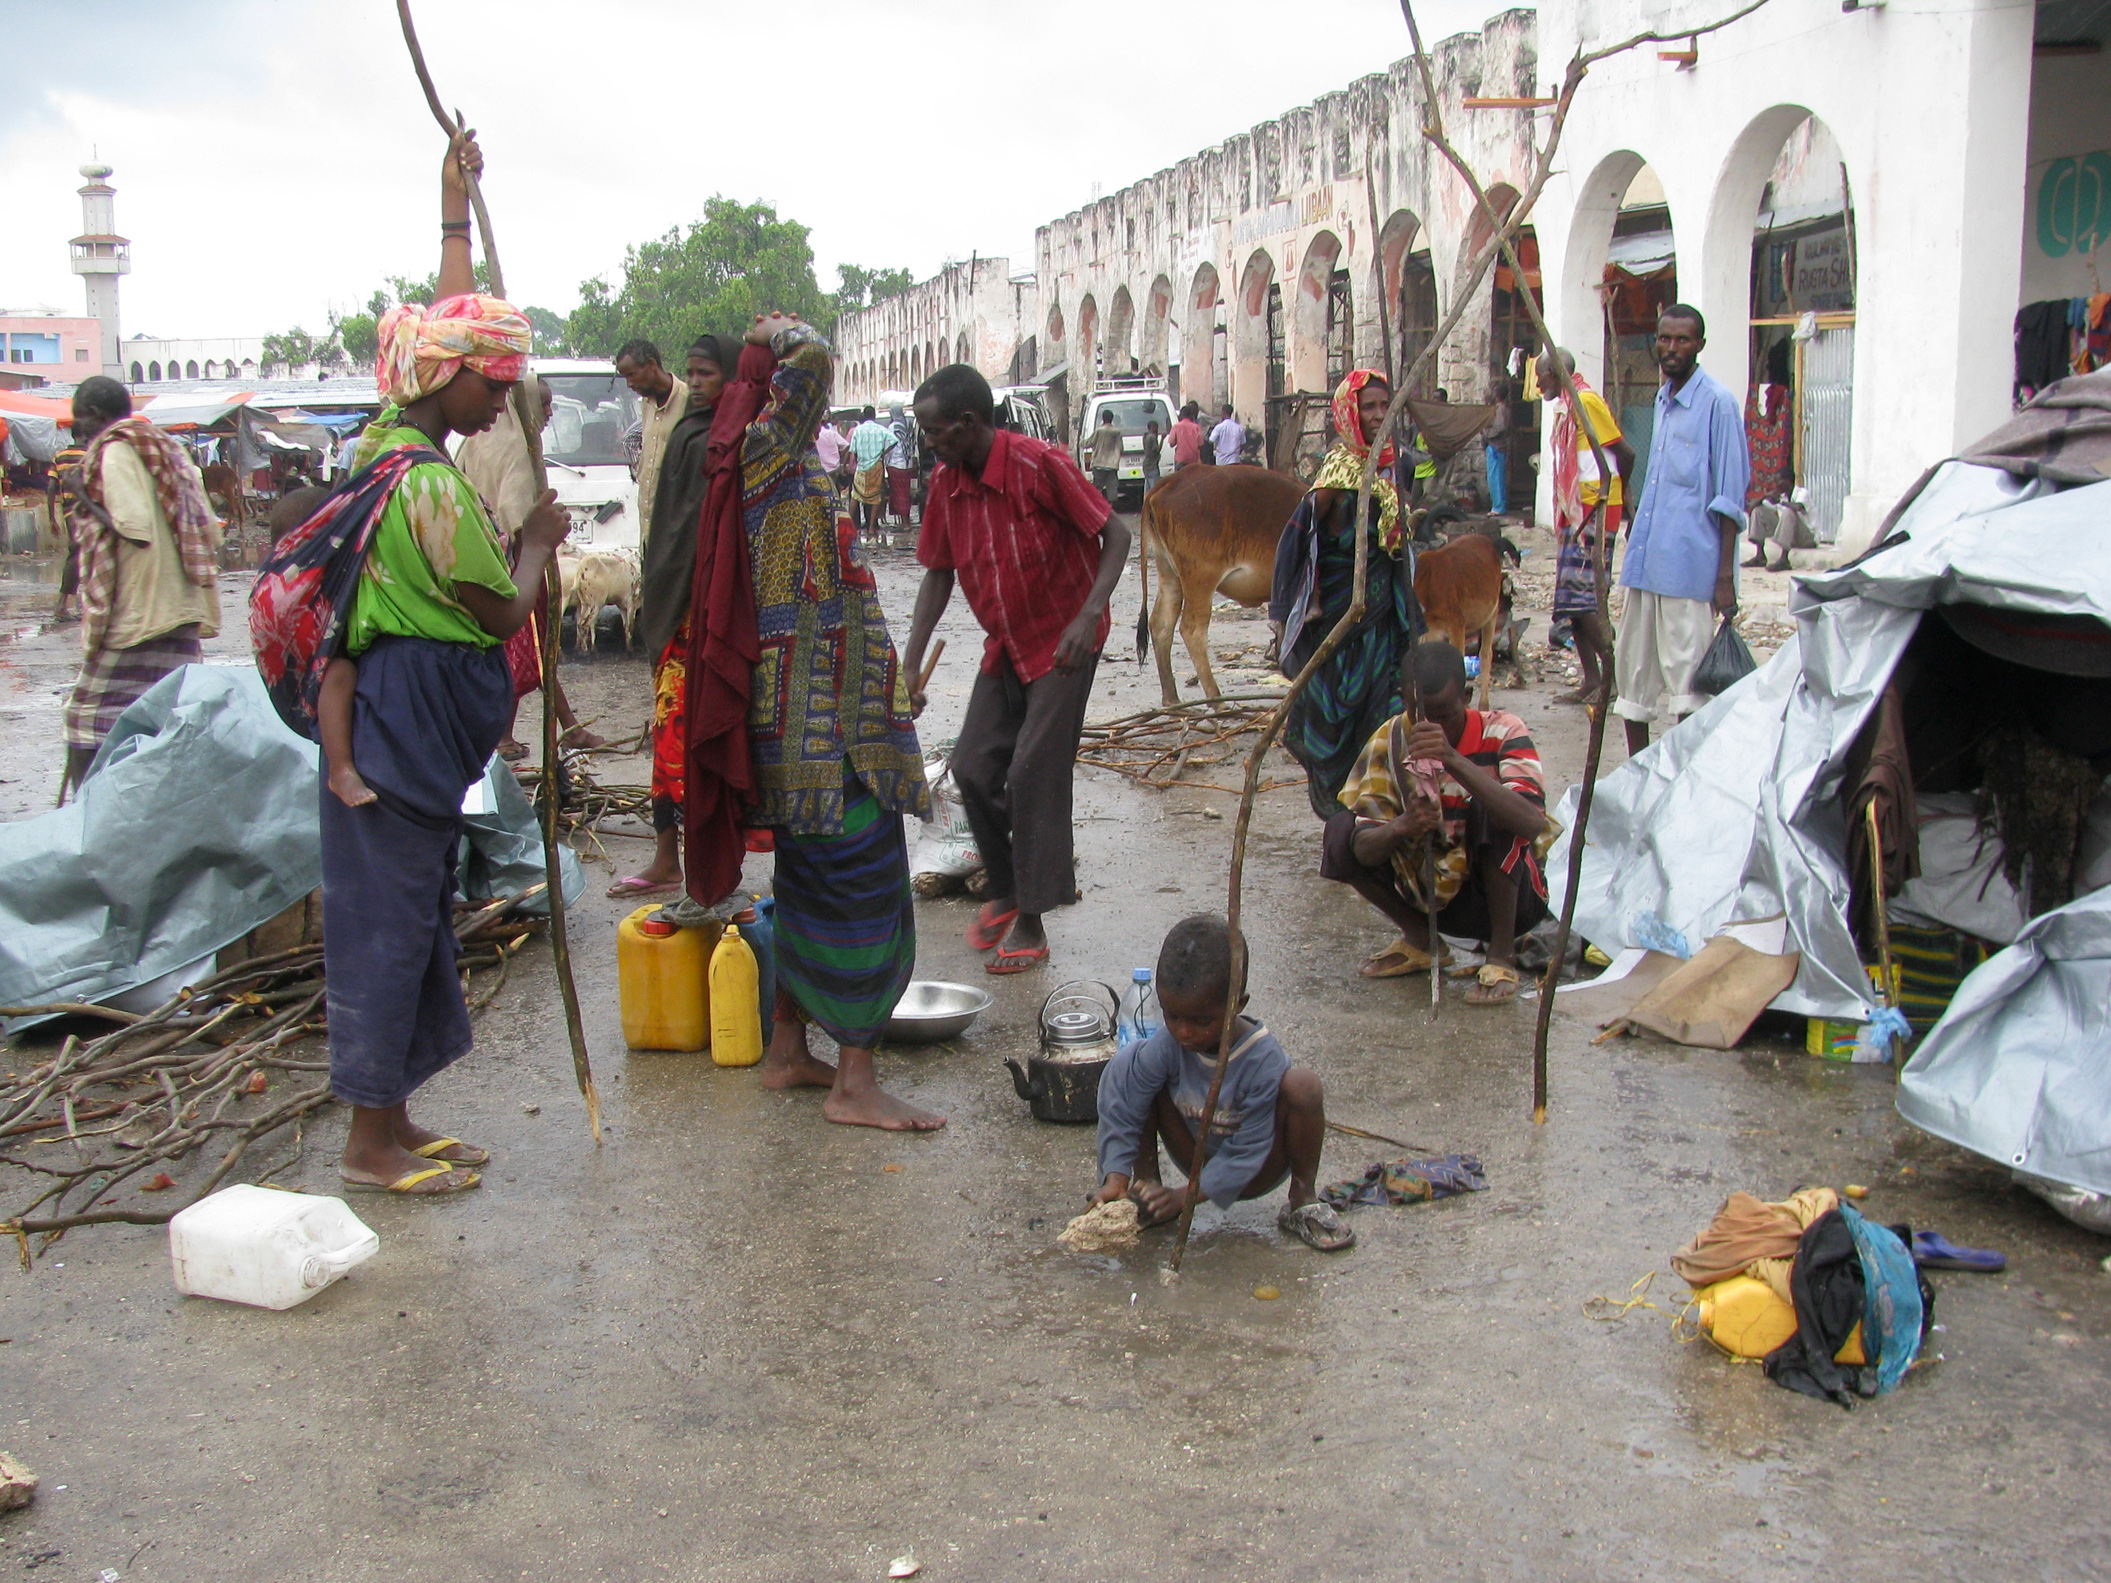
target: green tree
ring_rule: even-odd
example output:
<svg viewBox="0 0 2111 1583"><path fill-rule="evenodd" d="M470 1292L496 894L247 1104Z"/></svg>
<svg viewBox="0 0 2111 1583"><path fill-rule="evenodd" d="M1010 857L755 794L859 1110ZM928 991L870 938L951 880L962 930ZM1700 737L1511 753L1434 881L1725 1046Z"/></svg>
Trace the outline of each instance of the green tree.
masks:
<svg viewBox="0 0 2111 1583"><path fill-rule="evenodd" d="M331 316L332 335L352 362L365 365L373 365L378 355L378 315L367 313L340 315L333 312Z"/></svg>
<svg viewBox="0 0 2111 1583"><path fill-rule="evenodd" d="M853 263L838 264L839 286L833 297L836 316L865 307L907 291L914 282L908 269L870 269Z"/></svg>
<svg viewBox="0 0 2111 1583"><path fill-rule="evenodd" d="M296 325L288 331L263 337L263 362L267 365L281 365L289 370L313 362L327 367L344 361L344 353L334 333L318 338Z"/></svg>
<svg viewBox="0 0 2111 1583"><path fill-rule="evenodd" d="M549 309L530 305L521 310L531 325L535 354L543 356L567 356L569 342L567 320Z"/></svg>
<svg viewBox="0 0 2111 1583"><path fill-rule="evenodd" d="M571 319L571 344L580 355L610 356L622 341L639 335L655 341L671 357L703 332L738 333L759 313L783 310L823 324L833 319L834 303L817 285L808 226L779 217L768 203L743 204L717 195L705 201L703 219L626 250L621 285L612 293L601 278L581 283L582 304Z"/></svg>

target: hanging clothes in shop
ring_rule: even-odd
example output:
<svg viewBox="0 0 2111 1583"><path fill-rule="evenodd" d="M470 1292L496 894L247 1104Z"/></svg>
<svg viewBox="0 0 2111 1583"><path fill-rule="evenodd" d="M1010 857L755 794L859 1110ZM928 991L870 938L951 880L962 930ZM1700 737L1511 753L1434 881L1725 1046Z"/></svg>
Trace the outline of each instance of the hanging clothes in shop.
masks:
<svg viewBox="0 0 2111 1583"><path fill-rule="evenodd" d="M1763 502L1786 495L1793 485L1789 390L1785 384L1771 383L1750 388L1745 407L1745 423L1751 467L1746 503L1748 512Z"/></svg>
<svg viewBox="0 0 2111 1583"><path fill-rule="evenodd" d="M2090 373L2111 363L2111 292L2091 296L2049 299L2024 305L2015 316L2015 403L2020 406L2059 378Z"/></svg>

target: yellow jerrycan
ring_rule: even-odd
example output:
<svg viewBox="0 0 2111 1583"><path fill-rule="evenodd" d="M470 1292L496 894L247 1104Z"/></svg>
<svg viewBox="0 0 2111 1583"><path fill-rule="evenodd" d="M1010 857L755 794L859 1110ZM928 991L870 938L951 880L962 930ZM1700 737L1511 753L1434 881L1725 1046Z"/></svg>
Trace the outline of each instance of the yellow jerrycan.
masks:
<svg viewBox="0 0 2111 1583"><path fill-rule="evenodd" d="M1735 1357L1764 1358L1796 1333L1798 1326L1795 1310L1765 1282L1747 1275L1737 1275L1698 1290L1694 1294L1698 1327L1718 1346ZM1865 1363L1859 1321L1836 1355L1836 1361L1851 1364Z"/></svg>
<svg viewBox="0 0 2111 1583"><path fill-rule="evenodd" d="M709 975L711 1053L716 1065L741 1068L759 1063L763 1053L760 1024L758 963L751 946L742 938L738 926L728 924L710 958Z"/></svg>
<svg viewBox="0 0 2111 1583"><path fill-rule="evenodd" d="M618 932L619 1003L626 1044L635 1049L697 1052L709 1045L711 1029L707 981L711 948L704 931L684 929L652 919L660 904L642 906L620 921Z"/></svg>

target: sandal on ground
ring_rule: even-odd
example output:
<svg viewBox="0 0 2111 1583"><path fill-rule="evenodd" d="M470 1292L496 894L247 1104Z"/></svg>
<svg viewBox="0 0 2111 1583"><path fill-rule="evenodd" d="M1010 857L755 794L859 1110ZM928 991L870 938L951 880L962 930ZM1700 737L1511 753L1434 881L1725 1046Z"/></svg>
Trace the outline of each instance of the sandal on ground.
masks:
<svg viewBox="0 0 2111 1583"><path fill-rule="evenodd" d="M966 933L966 941L970 948L977 951L986 951L997 947L1019 912L1016 905L1002 911L992 911L999 905L993 902L982 905Z"/></svg>
<svg viewBox="0 0 2111 1583"><path fill-rule="evenodd" d="M515 739L509 738L501 743L495 751L500 760L509 763L516 763L528 757L529 750L527 746Z"/></svg>
<svg viewBox="0 0 2111 1583"><path fill-rule="evenodd" d="M1913 1233L1913 1254L1916 1265L1925 1268L1991 1273L1999 1272L2006 1267L2006 1255L1994 1250L1968 1248L1953 1244L1937 1232L1923 1230Z"/></svg>
<svg viewBox="0 0 2111 1583"><path fill-rule="evenodd" d="M1322 1202L1315 1201L1301 1205L1284 1207L1278 1218L1279 1229L1288 1235L1295 1236L1317 1251L1326 1252L1344 1251L1355 1244L1355 1233L1335 1209Z"/></svg>
<svg viewBox="0 0 2111 1583"><path fill-rule="evenodd" d="M567 729L559 738L559 746L564 749L587 750L609 746L607 741L589 730L582 724Z"/></svg>
<svg viewBox="0 0 2111 1583"><path fill-rule="evenodd" d="M623 876L604 893L611 899L641 898L671 894L683 890L683 881L654 881L639 875Z"/></svg>
<svg viewBox="0 0 2111 1583"><path fill-rule="evenodd" d="M419 1157L455 1166L479 1167L489 1164L490 1152L452 1137L442 1137L410 1150Z"/></svg>
<svg viewBox="0 0 2111 1583"><path fill-rule="evenodd" d="M1476 1006L1497 1006L1510 1004L1517 1000L1520 986L1519 972L1513 967L1490 963L1481 967L1476 975L1477 983L1462 997L1466 1004Z"/></svg>
<svg viewBox="0 0 2111 1583"><path fill-rule="evenodd" d="M358 1179L340 1173L341 1184L348 1193L387 1193L408 1196L440 1196L476 1188L482 1179L479 1172L438 1164L424 1169L410 1171L389 1182Z"/></svg>
<svg viewBox="0 0 2111 1583"><path fill-rule="evenodd" d="M1362 976L1375 979L1407 976L1429 970L1433 961L1429 953L1413 946L1403 936L1398 938L1367 960L1360 969ZM1450 960L1447 952L1444 960Z"/></svg>
<svg viewBox="0 0 2111 1583"><path fill-rule="evenodd" d="M1047 962L1050 953L1048 944L1027 948L1002 947L986 966L986 973L1001 976L1021 973Z"/></svg>

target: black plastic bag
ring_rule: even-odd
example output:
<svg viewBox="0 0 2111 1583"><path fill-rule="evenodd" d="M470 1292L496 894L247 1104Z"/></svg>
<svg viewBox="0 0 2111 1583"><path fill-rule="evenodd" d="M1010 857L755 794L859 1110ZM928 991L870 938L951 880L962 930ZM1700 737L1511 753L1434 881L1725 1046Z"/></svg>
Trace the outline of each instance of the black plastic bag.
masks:
<svg viewBox="0 0 2111 1583"><path fill-rule="evenodd" d="M1756 669L1756 661L1729 618L1725 616L1695 672L1692 687L1693 692L1714 696L1719 695Z"/></svg>

